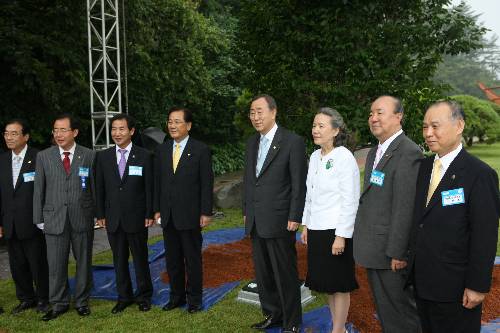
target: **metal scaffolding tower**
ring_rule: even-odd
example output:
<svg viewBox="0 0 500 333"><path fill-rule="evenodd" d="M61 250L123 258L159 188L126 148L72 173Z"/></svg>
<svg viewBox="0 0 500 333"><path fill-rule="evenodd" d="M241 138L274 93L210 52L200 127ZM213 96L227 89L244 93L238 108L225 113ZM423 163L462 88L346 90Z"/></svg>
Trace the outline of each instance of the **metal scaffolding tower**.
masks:
<svg viewBox="0 0 500 333"><path fill-rule="evenodd" d="M122 112L120 56L119 19L118 0L87 0L88 41L90 84L90 99L93 145L94 149L104 149L110 146L110 140L109 121L114 115Z"/></svg>

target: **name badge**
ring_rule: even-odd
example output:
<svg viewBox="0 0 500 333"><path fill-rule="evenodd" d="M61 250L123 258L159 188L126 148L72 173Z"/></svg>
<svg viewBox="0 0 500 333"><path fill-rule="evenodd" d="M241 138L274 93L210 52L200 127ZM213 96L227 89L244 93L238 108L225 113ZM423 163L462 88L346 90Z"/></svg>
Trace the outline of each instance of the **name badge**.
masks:
<svg viewBox="0 0 500 333"><path fill-rule="evenodd" d="M129 176L142 176L142 171L143 167L135 166L129 166Z"/></svg>
<svg viewBox="0 0 500 333"><path fill-rule="evenodd" d="M79 169L79 174L77 174L81 177L89 177L89 168L81 167Z"/></svg>
<svg viewBox="0 0 500 333"><path fill-rule="evenodd" d="M442 200L442 206L447 206L460 204L464 204L465 202L464 192L463 188L459 188L457 189L449 190L441 192Z"/></svg>
<svg viewBox="0 0 500 333"><path fill-rule="evenodd" d="M370 181L370 183L379 186L383 186L385 174L383 172L375 170L373 170L371 174Z"/></svg>
<svg viewBox="0 0 500 333"><path fill-rule="evenodd" d="M23 173L24 182L33 182L35 177L35 172L30 172L26 173Z"/></svg>

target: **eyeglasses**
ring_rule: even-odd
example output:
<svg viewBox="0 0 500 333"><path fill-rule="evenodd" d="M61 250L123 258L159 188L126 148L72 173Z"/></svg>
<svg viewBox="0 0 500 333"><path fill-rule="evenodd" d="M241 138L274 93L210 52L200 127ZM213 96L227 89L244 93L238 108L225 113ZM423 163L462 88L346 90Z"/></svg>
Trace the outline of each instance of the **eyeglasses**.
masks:
<svg viewBox="0 0 500 333"><path fill-rule="evenodd" d="M9 137L16 138L20 136L22 134L19 132L12 131L14 132L8 132L6 131L3 133L4 137Z"/></svg>
<svg viewBox="0 0 500 333"><path fill-rule="evenodd" d="M186 122L182 121L179 121L178 120L174 121L169 121L168 120L167 125L171 126L169 125L175 125L177 126L182 124Z"/></svg>
<svg viewBox="0 0 500 333"><path fill-rule="evenodd" d="M68 132L72 131L72 129L64 128L57 128L52 130L52 134L56 134L60 133L64 134Z"/></svg>

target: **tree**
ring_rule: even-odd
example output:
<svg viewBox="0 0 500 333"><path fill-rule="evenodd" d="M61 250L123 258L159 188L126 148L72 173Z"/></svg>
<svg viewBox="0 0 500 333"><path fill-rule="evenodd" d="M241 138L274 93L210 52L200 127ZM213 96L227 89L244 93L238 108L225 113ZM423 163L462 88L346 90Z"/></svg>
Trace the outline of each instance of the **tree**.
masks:
<svg viewBox="0 0 500 333"><path fill-rule="evenodd" d="M423 1L402 1L383 0L368 2L359 0L345 1L284 1L244 0L238 13L240 30L238 35L242 52L240 63L245 63L248 67L243 78L244 85L253 93L266 92L277 97L280 123L308 136L313 112L318 106L327 105L336 107L345 117L349 126L355 129L362 143L371 140L366 124L369 103L380 94L395 94L404 98L408 115L405 127L417 141L422 141L419 130L425 103L441 95L442 88L431 80L433 75L444 54L455 54L479 48L485 29L476 25L475 20L463 14L466 6L462 5L448 9L449 0Z"/></svg>
<svg viewBox="0 0 500 333"><path fill-rule="evenodd" d="M466 120L466 125L464 131L463 136L468 146L472 146L475 138L477 138L480 142L493 143L500 140L500 115L496 112L495 107L491 102L480 99L473 96L465 95L458 95L450 97L460 103L465 112Z"/></svg>
<svg viewBox="0 0 500 333"><path fill-rule="evenodd" d="M230 108L239 91L231 86L234 79L230 80L235 64L230 57L232 38L213 18L205 16L198 11L198 1L166 0L137 0L125 2L127 42L129 112L138 119L142 126L157 126L164 127L167 109L173 105L184 105L195 110L194 134L209 142L221 141L231 135L233 116ZM0 101L0 122L5 122L9 118L22 116L34 126L32 136L36 145L44 146L50 144L52 120L58 112L71 112L84 121L79 142L90 145L90 120L86 6L85 1L38 0L10 1L0 3L0 58L2 79L0 83L2 94Z"/></svg>

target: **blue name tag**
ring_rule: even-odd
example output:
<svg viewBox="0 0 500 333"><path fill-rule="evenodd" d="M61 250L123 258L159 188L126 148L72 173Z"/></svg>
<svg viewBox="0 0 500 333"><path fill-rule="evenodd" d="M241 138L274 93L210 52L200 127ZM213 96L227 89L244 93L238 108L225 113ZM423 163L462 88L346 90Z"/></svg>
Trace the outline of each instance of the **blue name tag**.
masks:
<svg viewBox="0 0 500 333"><path fill-rule="evenodd" d="M30 173L25 173L23 174L24 182L33 182L35 177L35 172L28 172Z"/></svg>
<svg viewBox="0 0 500 333"><path fill-rule="evenodd" d="M89 168L81 167L79 169L79 174L77 174L81 177L89 177Z"/></svg>
<svg viewBox="0 0 500 333"><path fill-rule="evenodd" d="M371 174L370 181L370 183L379 186L383 186L385 174L383 172L375 170L373 170Z"/></svg>
<svg viewBox="0 0 500 333"><path fill-rule="evenodd" d="M449 190L441 192L442 200L442 205L445 206L455 205L460 204L464 204L465 202L464 192L463 188L459 188L457 189Z"/></svg>
<svg viewBox="0 0 500 333"><path fill-rule="evenodd" d="M142 176L142 173L143 167L135 166L129 166L129 176Z"/></svg>

